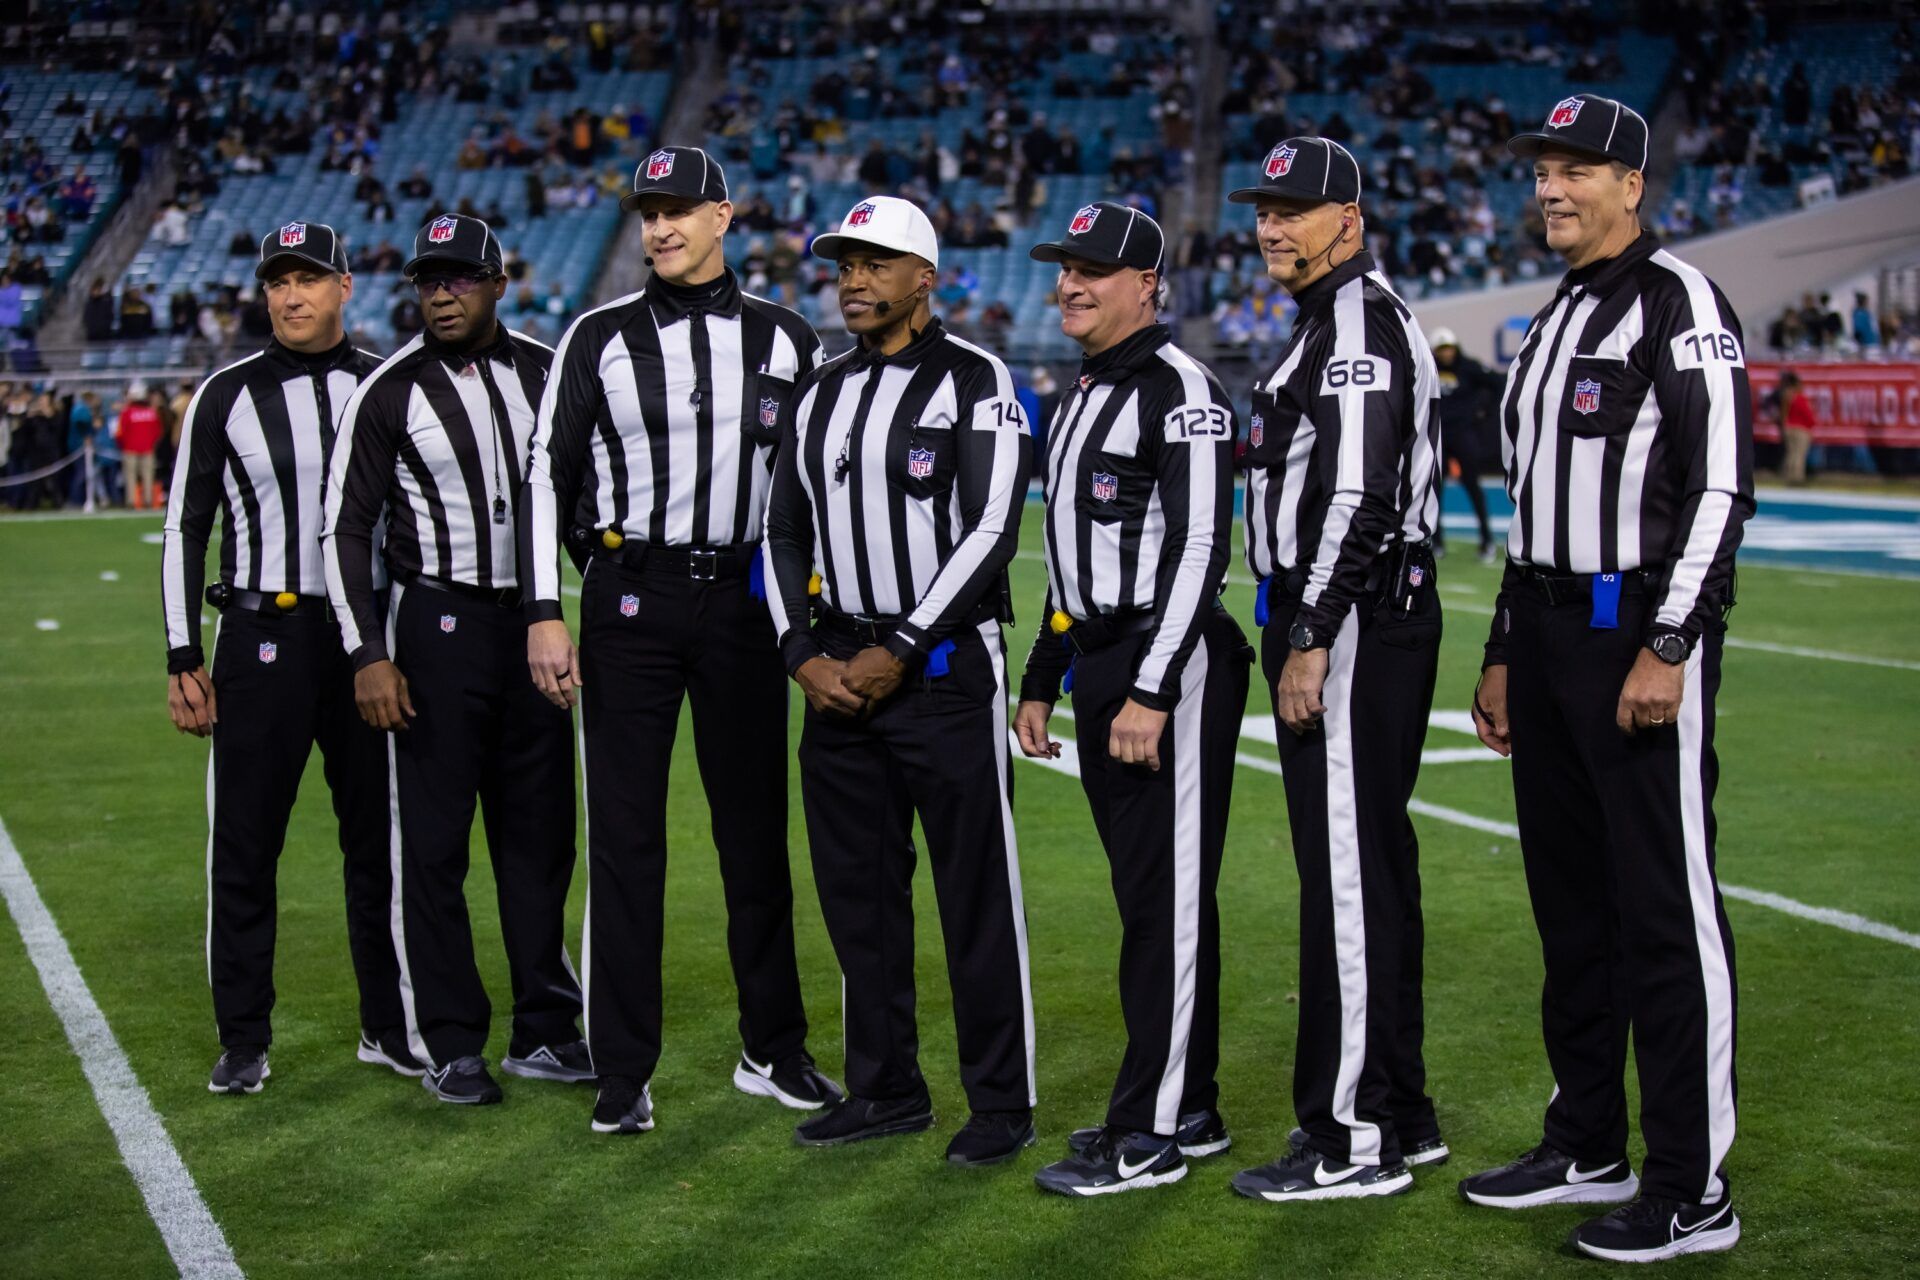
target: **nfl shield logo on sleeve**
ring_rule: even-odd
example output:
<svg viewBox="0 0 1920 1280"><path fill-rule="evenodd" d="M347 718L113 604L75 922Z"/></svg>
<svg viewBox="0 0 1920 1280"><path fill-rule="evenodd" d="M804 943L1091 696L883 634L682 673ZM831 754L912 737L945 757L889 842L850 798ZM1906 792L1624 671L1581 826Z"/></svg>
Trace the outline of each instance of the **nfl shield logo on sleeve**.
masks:
<svg viewBox="0 0 1920 1280"><path fill-rule="evenodd" d="M1596 412L1600 406L1601 384L1592 380L1581 380L1574 386L1573 407L1575 411L1584 415Z"/></svg>
<svg viewBox="0 0 1920 1280"><path fill-rule="evenodd" d="M258 658L261 663L274 663L277 659L277 644L272 642L261 642L258 648Z"/></svg>
<svg viewBox="0 0 1920 1280"><path fill-rule="evenodd" d="M1263 416L1257 412L1251 416L1249 435L1249 444L1254 447L1258 447L1262 445L1264 437L1264 423Z"/></svg>
<svg viewBox="0 0 1920 1280"><path fill-rule="evenodd" d="M645 172L648 180L657 180L669 176L673 170L675 159L674 154L664 150L654 152L648 157Z"/></svg>
<svg viewBox="0 0 1920 1280"><path fill-rule="evenodd" d="M760 400L759 411L759 420L762 426L769 427L775 426L778 418L779 404L774 397L764 397Z"/></svg>
<svg viewBox="0 0 1920 1280"><path fill-rule="evenodd" d="M457 224L454 218L450 216L442 216L434 221L429 228L427 238L430 243L444 243L453 239Z"/></svg>
<svg viewBox="0 0 1920 1280"><path fill-rule="evenodd" d="M279 230L279 246L286 248L297 247L303 244L306 238L307 224L300 222L288 223Z"/></svg>
<svg viewBox="0 0 1920 1280"><path fill-rule="evenodd" d="M1264 170L1266 178L1273 179L1287 175L1297 154L1297 148L1282 144L1275 147L1267 159Z"/></svg>
<svg viewBox="0 0 1920 1280"><path fill-rule="evenodd" d="M1092 494L1096 501L1111 502L1117 497L1117 477L1111 473L1096 472L1091 476Z"/></svg>
<svg viewBox="0 0 1920 1280"><path fill-rule="evenodd" d="M923 479L933 475L936 451L921 449L911 449L908 455L908 470L910 477Z"/></svg>
<svg viewBox="0 0 1920 1280"><path fill-rule="evenodd" d="M631 618L637 615L639 604L637 595L627 594L621 596L619 604L620 611L623 616Z"/></svg>
<svg viewBox="0 0 1920 1280"><path fill-rule="evenodd" d="M457 619L455 615L449 614L443 614L440 619L440 628L443 633L453 633L457 625Z"/></svg>
<svg viewBox="0 0 1920 1280"><path fill-rule="evenodd" d="M1585 102L1578 97L1570 97L1557 103L1547 121L1548 127L1563 128L1573 125Z"/></svg>
<svg viewBox="0 0 1920 1280"><path fill-rule="evenodd" d="M1072 235L1085 235L1093 229L1100 211L1097 207L1091 205L1082 208L1077 212L1069 226L1068 233Z"/></svg>
<svg viewBox="0 0 1920 1280"><path fill-rule="evenodd" d="M848 216L846 222L847 226L863 226L870 222L875 212L875 207L871 202L858 205Z"/></svg>

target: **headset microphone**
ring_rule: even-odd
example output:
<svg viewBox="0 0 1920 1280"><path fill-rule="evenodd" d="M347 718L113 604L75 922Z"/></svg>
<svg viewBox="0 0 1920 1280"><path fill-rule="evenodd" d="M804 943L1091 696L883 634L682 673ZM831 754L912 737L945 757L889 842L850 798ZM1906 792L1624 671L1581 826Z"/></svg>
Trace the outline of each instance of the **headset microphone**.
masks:
<svg viewBox="0 0 1920 1280"><path fill-rule="evenodd" d="M654 259L650 256L643 256L644 263L648 268L652 268L654 265Z"/></svg>
<svg viewBox="0 0 1920 1280"><path fill-rule="evenodd" d="M1352 224L1350 220L1343 220L1341 231L1337 237L1326 246L1321 252L1313 256L1317 258L1330 255L1344 240L1347 233L1351 228ZM1298 273L1305 272L1310 264L1310 259L1303 257L1295 257L1294 270Z"/></svg>

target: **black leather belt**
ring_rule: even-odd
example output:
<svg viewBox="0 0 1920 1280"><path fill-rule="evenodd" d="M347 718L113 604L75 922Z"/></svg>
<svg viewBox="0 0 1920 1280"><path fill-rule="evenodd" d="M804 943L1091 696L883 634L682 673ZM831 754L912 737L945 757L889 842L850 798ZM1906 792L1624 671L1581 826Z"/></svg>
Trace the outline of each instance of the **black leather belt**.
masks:
<svg viewBox="0 0 1920 1280"><path fill-rule="evenodd" d="M441 579L422 574L400 576L403 583L472 599L494 605L499 608L513 610L520 608L522 601L522 593L518 587L498 588L488 588Z"/></svg>
<svg viewBox="0 0 1920 1280"><path fill-rule="evenodd" d="M323 616L331 620L334 615L328 598L287 593L269 594L215 584L207 589L207 601L222 612L232 609L268 616ZM290 596L293 603L282 605L280 600Z"/></svg>
<svg viewBox="0 0 1920 1280"><path fill-rule="evenodd" d="M1101 615L1082 621L1076 621L1065 634L1070 645L1082 656L1110 647L1122 640L1149 632L1155 624L1155 614L1149 610L1131 610L1112 614Z"/></svg>
<svg viewBox="0 0 1920 1280"><path fill-rule="evenodd" d="M1544 600L1550 607L1575 602L1590 603L1592 599L1592 574L1570 574L1528 566L1519 566L1520 582L1532 594ZM1621 572L1623 595L1638 596L1646 593L1646 575L1640 569Z"/></svg>
<svg viewBox="0 0 1920 1280"><path fill-rule="evenodd" d="M908 615L875 615L846 613L822 604L819 608L818 627L857 639L868 645L882 644L891 637ZM983 601L953 628L954 633L998 617L998 599L989 598Z"/></svg>
<svg viewBox="0 0 1920 1280"><path fill-rule="evenodd" d="M652 572L699 581L713 581L747 576L760 549L758 544L749 544L703 547L654 545L631 539L614 549L594 548L592 555L612 561L637 572Z"/></svg>

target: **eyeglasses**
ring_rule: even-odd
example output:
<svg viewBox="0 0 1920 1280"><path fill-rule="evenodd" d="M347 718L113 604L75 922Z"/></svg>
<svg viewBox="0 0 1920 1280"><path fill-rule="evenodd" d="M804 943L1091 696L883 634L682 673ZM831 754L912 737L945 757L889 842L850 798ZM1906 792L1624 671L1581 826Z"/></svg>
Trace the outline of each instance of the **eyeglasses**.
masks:
<svg viewBox="0 0 1920 1280"><path fill-rule="evenodd" d="M413 282L422 299L429 298L443 287L451 297L460 298L472 292L495 277L489 274L437 274L417 276Z"/></svg>

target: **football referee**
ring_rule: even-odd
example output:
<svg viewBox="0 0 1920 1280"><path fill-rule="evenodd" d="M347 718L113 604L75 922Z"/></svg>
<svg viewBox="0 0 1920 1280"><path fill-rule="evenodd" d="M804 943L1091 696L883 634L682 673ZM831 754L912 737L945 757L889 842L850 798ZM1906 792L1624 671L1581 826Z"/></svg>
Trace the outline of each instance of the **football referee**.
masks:
<svg viewBox="0 0 1920 1280"><path fill-rule="evenodd" d="M1426 339L1362 243L1361 169L1347 148L1321 136L1287 138L1270 150L1259 185L1231 192L1230 201L1255 205L1257 237L1270 275L1298 304L1294 328L1273 372L1255 388L1249 434L1246 532L1267 681L1271 691L1293 849L1301 885L1299 1009L1293 1088L1298 1123L1287 1155L1234 1177L1238 1193L1275 1202L1392 1195L1411 1189L1409 1166L1448 1158L1425 1086L1422 1003L1423 943L1417 839L1408 814L1435 685L1442 624L1430 538L1438 522L1439 425L1437 372Z"/></svg>
<svg viewBox="0 0 1920 1280"><path fill-rule="evenodd" d="M542 697L527 679L513 512L552 351L498 323L494 309L505 288L500 242L480 219L452 214L423 226L403 272L420 295L428 327L375 370L350 399L331 466L324 538L328 586L354 670L355 698L366 722L388 733L393 883L392 928L410 1048L428 1070L422 1082L440 1101L491 1104L502 1097L482 1058L492 1012L475 961L464 890L476 799L482 808L514 998L512 1038L503 1068L514 1074L565 1081L591 1081L593 1069L577 1028L581 995L562 941L564 907L575 855L571 716ZM385 520L383 556L394 583L383 610L371 574L376 528Z"/></svg>
<svg viewBox="0 0 1920 1280"><path fill-rule="evenodd" d="M798 759L815 879L843 978L848 1100L796 1129L801 1144L826 1146L931 1127L935 1115L918 1063L913 979L912 822L917 812L925 833L947 951L961 1072L973 1116L948 1144L947 1159L964 1166L1005 1162L1034 1142L1034 1032L1025 919L1011 808L1003 618L1006 568L1015 553L1030 464L1030 439L1008 370L999 358L950 334L928 311L940 252L928 217L909 201L876 195L856 205L811 251L837 262L839 307L858 345L803 378L778 455L767 518L768 557L776 579L768 598L785 663L808 699ZM819 571L820 617L810 625L810 577Z"/></svg>
<svg viewBox="0 0 1920 1280"><path fill-rule="evenodd" d="M1715 714L1726 614L1734 602L1734 555L1753 505L1749 387L1740 322L1717 285L1666 250L1639 222L1650 131L1638 113L1609 98L1583 93L1559 101L1540 130L1515 137L1508 147L1531 162L1549 244L1570 266L1550 304L1532 319L1509 373L1500 418L1507 487L1515 505L1504 575L1474 708L1480 738L1511 761L1524 863L1546 970L1541 1022L1555 1089L1546 1107L1543 1142L1509 1165L1464 1179L1459 1190L1471 1202L1510 1209L1554 1202L1620 1204L1574 1231L1575 1248L1601 1258L1637 1262L1732 1248L1740 1234L1723 1165L1735 1134L1735 980L1732 940L1715 877ZM1645 1163L1637 1180L1629 1165L1623 1069L1630 1035L1638 1071Z"/></svg>
<svg viewBox="0 0 1920 1280"><path fill-rule="evenodd" d="M268 1074L276 921L276 870L300 781L315 743L321 750L344 858L349 945L360 993L360 1058L417 1077L423 1070L407 1050L388 914L387 785L383 742L355 713L350 670L332 625L319 544L327 456L350 394L380 361L348 342L341 317L354 287L343 243L327 224L293 220L263 238L255 274L264 287L273 336L266 349L215 372L202 383L185 411L163 538L162 594L169 647L169 712L181 731L210 737L207 965L222 1053L208 1085L214 1092L257 1093ZM201 651L201 602L209 537L216 512L222 524L218 580L205 593L220 618L211 679Z"/></svg>
<svg viewBox="0 0 1920 1280"><path fill-rule="evenodd" d="M640 1132L654 1125L649 1082L660 1054L668 771L683 701L691 700L696 755L709 802L729 916L728 943L738 994L742 1053L733 1075L736 1088L809 1111L842 1096L805 1051L807 1028L795 956L788 846L788 684L767 610L759 542L778 423L798 378L818 362L820 341L799 314L744 292L723 254L732 211L722 167L697 147L663 147L643 159L622 207L639 212L654 273L643 290L585 314L563 336L540 411L520 517L527 600L529 665L542 692L562 708L580 699L588 833L589 917L583 946L587 1031L600 1089L592 1126L596 1132ZM577 654L562 617L558 562L562 545L586 562Z"/></svg>
<svg viewBox="0 0 1920 1280"><path fill-rule="evenodd" d="M1224 1152L1231 1141L1217 1107L1220 955L1216 895L1252 651L1219 600L1230 552L1236 419L1230 400L1212 373L1177 347L1156 312L1165 237L1153 218L1115 202L1078 209L1062 238L1030 249L1033 259L1056 264L1062 328L1086 353L1047 433L1045 458L1047 596L1022 686L1014 728L1023 754L1041 759L1062 753L1046 729L1071 664L1082 785L1107 856L1121 921L1120 1001L1128 1038L1103 1125L1070 1134L1070 1155L1035 1175L1042 1190L1086 1197L1170 1184L1186 1176L1185 1157Z"/></svg>

